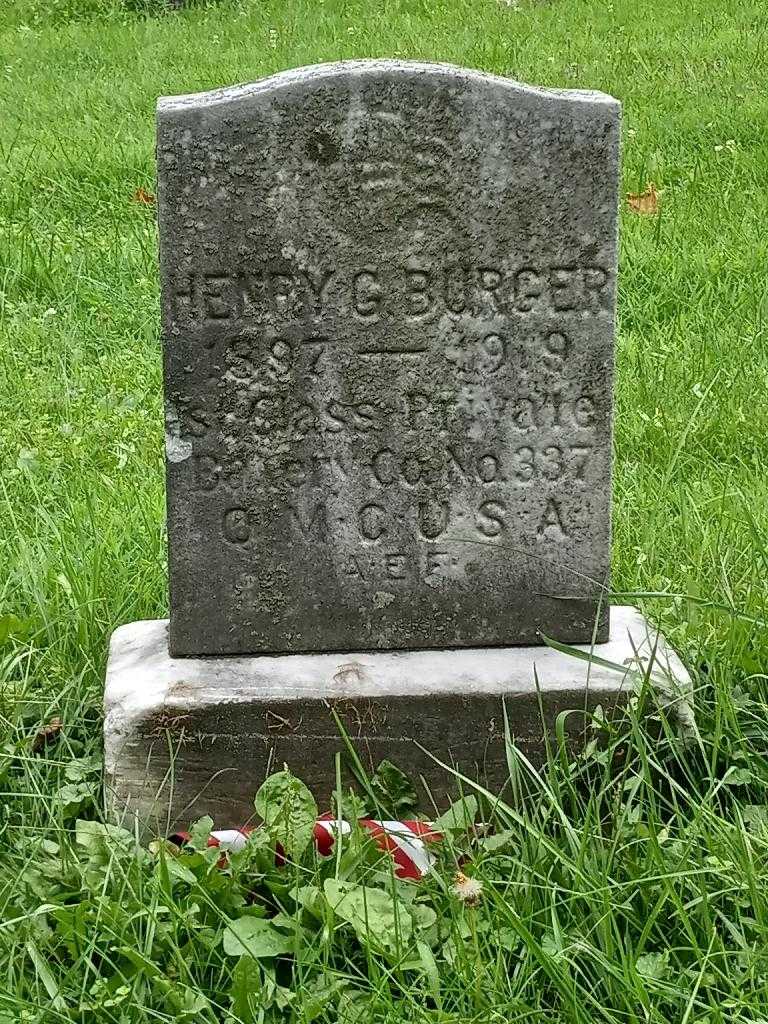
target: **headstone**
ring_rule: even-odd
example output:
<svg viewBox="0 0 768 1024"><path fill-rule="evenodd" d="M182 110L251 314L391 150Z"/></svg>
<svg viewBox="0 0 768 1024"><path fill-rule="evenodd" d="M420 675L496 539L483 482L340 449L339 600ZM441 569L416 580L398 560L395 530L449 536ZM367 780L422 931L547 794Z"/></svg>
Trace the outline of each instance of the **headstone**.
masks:
<svg viewBox="0 0 768 1024"><path fill-rule="evenodd" d="M684 667L637 610L615 607L611 634L603 595L609 571L610 479L619 107L609 96L584 92L550 92L447 66L365 61L303 69L243 87L159 101L157 150L166 402L171 619L122 626L112 637L105 695L105 774L110 807L164 828L210 813L219 826L242 824L263 776L287 763L328 807L336 782L339 721L369 770L386 757L424 781L439 801L455 787L450 765L497 791L508 777L509 740L535 765L542 761L557 719L578 740L598 703L607 713L625 699L640 671L674 695L690 683ZM541 645L541 633L580 645L581 660Z"/></svg>
<svg viewBox="0 0 768 1024"><path fill-rule="evenodd" d="M160 101L158 109L158 181L167 428L171 643L173 655L491 646L536 643L541 632L574 643L608 639L608 612L601 598L609 573L611 427L620 104L601 93L544 91L457 67L366 60L294 71L248 86Z"/></svg>

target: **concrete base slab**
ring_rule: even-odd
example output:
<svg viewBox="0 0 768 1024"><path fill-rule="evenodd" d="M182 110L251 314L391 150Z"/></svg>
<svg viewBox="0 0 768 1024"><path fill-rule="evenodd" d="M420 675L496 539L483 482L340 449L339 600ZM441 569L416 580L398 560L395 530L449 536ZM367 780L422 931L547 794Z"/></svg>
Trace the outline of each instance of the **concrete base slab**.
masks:
<svg viewBox="0 0 768 1024"><path fill-rule="evenodd" d="M209 813L219 828L246 823L253 817L253 796L265 777L285 764L311 787L321 809L328 809L335 784L334 752L344 749L331 710L339 716L367 770L387 757L415 778L420 776L439 804L456 792L454 780L421 747L497 792L507 780L503 704L515 743L535 765L543 761L545 734L553 735L555 718L564 710L579 710L567 719L571 737L578 740L588 714L600 703L607 711L627 698L633 689L633 673L655 656L653 674L668 692L686 693L691 683L682 663L635 608L615 606L611 613L611 640L594 648L590 663L545 647L530 647L264 656L172 658L168 654L168 620L140 621L120 627L112 636L105 692L105 762L108 799L114 817L137 814L144 828L164 833ZM624 672L606 668L606 661L627 668Z"/></svg>

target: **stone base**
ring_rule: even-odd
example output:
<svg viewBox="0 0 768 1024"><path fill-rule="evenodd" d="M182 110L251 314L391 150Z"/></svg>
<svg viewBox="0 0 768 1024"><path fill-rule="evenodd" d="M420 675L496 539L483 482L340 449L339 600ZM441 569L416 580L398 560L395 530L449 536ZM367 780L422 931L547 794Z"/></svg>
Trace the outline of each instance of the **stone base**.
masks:
<svg viewBox="0 0 768 1024"><path fill-rule="evenodd" d="M543 762L545 729L551 737L557 716L564 710L580 709L566 720L573 741L582 736L586 714L599 704L609 711L631 693L632 679L595 661L588 663L545 647L190 658L169 658L167 620L133 622L117 629L112 637L105 690L105 760L107 793L113 817L136 814L144 828L167 833L209 813L218 827L244 824L253 817L253 797L266 775L287 765L311 787L321 809L328 809L335 784L334 753L344 747L330 709L337 713L368 771L386 757L426 784L424 806L430 808L427 789L440 806L455 792L456 782L421 747L498 793L508 778L502 698L515 745L535 764ZM594 658L636 668L649 660L658 637L636 608L614 607L611 613L611 640L594 648ZM654 672L684 692L691 682L678 657L658 638Z"/></svg>

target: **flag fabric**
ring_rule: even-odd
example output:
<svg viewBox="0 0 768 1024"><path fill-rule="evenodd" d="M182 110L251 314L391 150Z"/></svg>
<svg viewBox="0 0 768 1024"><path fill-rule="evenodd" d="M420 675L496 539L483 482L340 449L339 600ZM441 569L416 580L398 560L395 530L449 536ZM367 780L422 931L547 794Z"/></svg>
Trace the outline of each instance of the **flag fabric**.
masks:
<svg viewBox="0 0 768 1024"><path fill-rule="evenodd" d="M397 821L393 820L359 819L359 826L369 834L378 847L390 854L395 865L395 873L400 879L418 880L427 874L435 859L428 846L441 841L443 837L427 823L415 820ZM313 836L318 853L323 856L329 856L332 852L337 834L348 835L352 829L351 823L327 813L315 821ZM244 849L250 835L259 826L247 826L242 828L215 830L210 833L207 843L208 847L221 848L235 852ZM170 841L179 846L183 846L191 840L189 832L179 831L169 837ZM285 864L283 850L277 849L277 864Z"/></svg>

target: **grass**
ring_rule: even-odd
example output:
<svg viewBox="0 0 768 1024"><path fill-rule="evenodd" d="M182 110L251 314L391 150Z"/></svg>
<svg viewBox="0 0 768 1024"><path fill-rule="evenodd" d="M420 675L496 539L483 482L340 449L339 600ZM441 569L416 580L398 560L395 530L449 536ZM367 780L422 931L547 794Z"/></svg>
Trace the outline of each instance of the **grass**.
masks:
<svg viewBox="0 0 768 1024"><path fill-rule="evenodd" d="M492 0L222 3L168 15L147 0L16 0L0 10L0 785L3 806L0 824L0 1021L344 1021L525 1021L712 1024L768 1020L768 711L766 707L768 527L768 293L765 289L768 152L765 143L768 22L760 0L496 2ZM156 95L205 89L320 60L381 55L453 61L544 85L600 88L623 101L624 191L639 192L651 179L661 191L660 215L644 218L623 210L616 434L614 585L618 591L667 594L640 603L661 622L694 674L698 740L685 745L672 729L653 730L636 707L600 749L571 764L556 755L538 780L509 752L516 779L535 799L494 804L481 794L477 815L494 821L499 838L482 840L456 829L432 876L418 888L397 882L358 838L328 862L297 848L286 869L272 868L273 832L223 873L204 852L153 856L129 838L74 823L99 820L99 707L108 634L119 622L166 614L156 238L152 207L132 200L138 187L153 192L153 112ZM291 958L229 954L222 943L229 922L261 912L284 915L271 925L294 950ZM326 896L326 881L355 884L389 922L379 939ZM455 866L466 855L485 892L478 907L463 906L450 890ZM315 888L299 910L295 885ZM35 739L55 715L61 730Z"/></svg>

